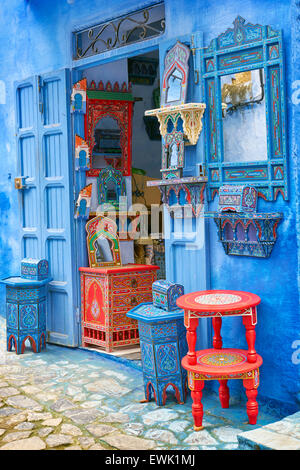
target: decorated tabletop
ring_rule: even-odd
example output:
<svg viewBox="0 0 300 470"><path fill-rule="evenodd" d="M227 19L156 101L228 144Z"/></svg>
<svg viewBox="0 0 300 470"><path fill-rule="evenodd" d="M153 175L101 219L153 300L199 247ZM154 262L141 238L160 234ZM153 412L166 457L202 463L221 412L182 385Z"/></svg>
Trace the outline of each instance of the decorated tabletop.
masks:
<svg viewBox="0 0 300 470"><path fill-rule="evenodd" d="M240 311L248 308L257 306L261 301L260 297L255 294L243 291L223 290L208 290L204 291L195 292L183 295L176 300L178 307L187 310L195 312L217 312Z"/></svg>
<svg viewBox="0 0 300 470"><path fill-rule="evenodd" d="M256 361L251 363L247 361L247 350L226 348L218 350L212 349L201 350L196 352L196 363L192 365L189 363L188 356L185 356L182 361L183 367L191 372L198 373L206 373L212 375L218 376L220 375L244 373L251 371L260 367L263 361L260 355L256 354Z"/></svg>
<svg viewBox="0 0 300 470"><path fill-rule="evenodd" d="M12 276L14 277L10 277L0 280L0 284L5 284L9 286L16 287L29 287L34 286L39 287L45 285L53 280L53 278L51 277L42 280L28 279L17 276Z"/></svg>
<svg viewBox="0 0 300 470"><path fill-rule="evenodd" d="M183 318L184 314L183 310L179 309L170 311L164 310L158 307L154 306L152 302L150 303L142 303L132 309L126 313L127 316L134 319L148 323L163 321L168 321Z"/></svg>

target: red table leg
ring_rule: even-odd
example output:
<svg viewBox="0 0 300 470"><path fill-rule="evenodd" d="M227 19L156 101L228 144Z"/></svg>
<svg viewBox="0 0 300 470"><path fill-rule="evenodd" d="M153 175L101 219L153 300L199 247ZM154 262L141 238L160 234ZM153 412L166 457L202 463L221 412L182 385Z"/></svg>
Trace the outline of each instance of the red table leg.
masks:
<svg viewBox="0 0 300 470"><path fill-rule="evenodd" d="M220 333L222 325L222 317L213 317L212 322L213 327L214 331L213 342L213 347L216 349L222 349L222 338Z"/></svg>
<svg viewBox="0 0 300 470"><path fill-rule="evenodd" d="M187 355L188 357L188 361L190 365L195 365L196 363L196 351L195 351L197 336L196 330L198 326L198 318L190 318L189 321L189 325L187 328L187 333L186 335L188 347L188 351Z"/></svg>
<svg viewBox="0 0 300 470"><path fill-rule="evenodd" d="M229 389L227 385L228 380L219 380L220 387L219 388L219 395L220 401L222 408L229 408L229 397L230 399L229 393Z"/></svg>
<svg viewBox="0 0 300 470"><path fill-rule="evenodd" d="M203 417L203 406L201 402L202 396L202 391L204 387L204 381L202 380L197 380L195 381L194 382L194 390L191 391L191 396L193 401L192 408L192 413L194 421L194 431L198 431L203 429L202 423Z"/></svg>
<svg viewBox="0 0 300 470"><path fill-rule="evenodd" d="M257 392L258 394L257 389L254 384L254 379L243 379L243 384L246 390L246 394L248 399L247 406L247 413L249 421L249 424L255 425L257 421L258 411L258 404L256 400Z"/></svg>
<svg viewBox="0 0 300 470"><path fill-rule="evenodd" d="M255 348L255 340L256 338L255 325L252 324L252 316L244 316L243 318L243 322L246 329L246 338L248 346L248 352L247 359L249 363L255 363L257 359L257 356Z"/></svg>

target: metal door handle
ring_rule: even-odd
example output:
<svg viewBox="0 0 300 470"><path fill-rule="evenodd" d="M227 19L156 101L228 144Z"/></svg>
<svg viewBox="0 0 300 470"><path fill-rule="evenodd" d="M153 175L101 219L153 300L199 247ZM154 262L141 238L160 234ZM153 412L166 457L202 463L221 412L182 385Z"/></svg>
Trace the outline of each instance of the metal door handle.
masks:
<svg viewBox="0 0 300 470"><path fill-rule="evenodd" d="M19 189L18 190L29 188L28 187L25 183L25 181L28 177L29 176L23 177L25 176L18 176L20 177L16 177L14 180L15 189Z"/></svg>

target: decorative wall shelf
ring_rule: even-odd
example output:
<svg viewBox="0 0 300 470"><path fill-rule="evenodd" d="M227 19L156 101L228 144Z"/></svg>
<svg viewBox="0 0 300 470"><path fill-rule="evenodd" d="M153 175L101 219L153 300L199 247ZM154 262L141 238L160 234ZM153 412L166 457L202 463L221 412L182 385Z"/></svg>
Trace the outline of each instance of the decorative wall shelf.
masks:
<svg viewBox="0 0 300 470"><path fill-rule="evenodd" d="M177 209L181 208L187 205L191 205L193 214L196 218L202 210L204 198L204 190L207 179L205 176L199 176L197 177L188 177L159 180L147 181L147 186L151 187L155 186L159 188L162 196L162 201L166 204L171 215L174 215Z"/></svg>
<svg viewBox="0 0 300 470"><path fill-rule="evenodd" d="M248 256L252 257L265 258L269 257L277 238L277 227L283 217L283 213L258 213L248 212L240 213L224 212L222 213L215 213L213 216L218 229L219 240L222 244L226 254L231 255Z"/></svg>
<svg viewBox="0 0 300 470"><path fill-rule="evenodd" d="M190 49L184 44L178 41L166 54L164 62L164 69L160 108L145 111L145 117L151 117L156 116L159 122L161 135L164 139L162 151L162 162L161 166L162 180L148 181L147 187L159 187L164 202L167 206L171 216L178 218L190 215L185 209L192 209L191 216L198 216L203 207L204 189L207 178L200 172L198 176L184 177L185 145L196 145L202 129L202 120L206 107L206 103L186 103L187 87L188 82Z"/></svg>
<svg viewBox="0 0 300 470"><path fill-rule="evenodd" d="M145 116L156 116L160 125L160 132L164 139L168 131L168 124L170 119L175 129L177 127L178 119L181 118L183 122L183 132L189 144L195 145L197 142L202 129L202 118L206 107L206 103L187 103L182 105L164 107L156 109L145 111Z"/></svg>

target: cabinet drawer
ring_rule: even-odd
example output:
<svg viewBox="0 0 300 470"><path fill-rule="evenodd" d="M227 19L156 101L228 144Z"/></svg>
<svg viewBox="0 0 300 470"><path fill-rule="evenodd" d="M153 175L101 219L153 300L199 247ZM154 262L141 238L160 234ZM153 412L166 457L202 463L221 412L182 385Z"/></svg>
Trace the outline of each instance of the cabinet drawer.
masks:
<svg viewBox="0 0 300 470"><path fill-rule="evenodd" d="M127 317L125 312L120 312L122 313L114 313L112 316L112 323L114 328L116 329L121 328L119 329L126 328L131 328L133 327L138 328L138 321Z"/></svg>
<svg viewBox="0 0 300 470"><path fill-rule="evenodd" d="M156 280L156 273L150 272L146 272L142 273L132 273L126 275L122 275L112 276L112 292L113 294L125 292L129 292L136 289L141 290L151 290L153 282Z"/></svg>
<svg viewBox="0 0 300 470"><path fill-rule="evenodd" d="M113 295L112 302L112 307L113 313L128 311L141 303L148 302L152 302L152 291L150 290L146 292L141 292L133 291L129 293L123 294Z"/></svg>

